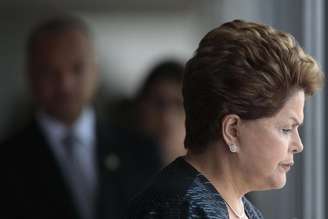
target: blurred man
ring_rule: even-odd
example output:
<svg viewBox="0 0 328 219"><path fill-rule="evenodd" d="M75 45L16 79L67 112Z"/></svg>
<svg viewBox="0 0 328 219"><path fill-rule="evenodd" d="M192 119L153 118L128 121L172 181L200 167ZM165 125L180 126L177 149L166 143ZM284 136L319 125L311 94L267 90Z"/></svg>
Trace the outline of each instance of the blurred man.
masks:
<svg viewBox="0 0 328 219"><path fill-rule="evenodd" d="M5 167L4 173L6 201L9 218L58 219L69 219L120 218L126 208L128 199L136 192L140 190L149 177L158 169L158 160L153 145L134 136L108 126L100 122L92 104L98 81L98 71L95 57L95 53L87 26L79 19L71 17L58 17L50 20L37 27L31 34L27 43L27 76L37 108L34 119L28 127L3 144L4 151L2 154Z"/></svg>

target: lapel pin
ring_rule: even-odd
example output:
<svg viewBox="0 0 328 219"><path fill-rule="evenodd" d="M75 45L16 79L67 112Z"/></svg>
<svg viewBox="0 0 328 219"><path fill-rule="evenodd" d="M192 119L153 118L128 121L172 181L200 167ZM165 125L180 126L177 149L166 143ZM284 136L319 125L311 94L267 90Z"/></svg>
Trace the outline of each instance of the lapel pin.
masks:
<svg viewBox="0 0 328 219"><path fill-rule="evenodd" d="M115 154L110 154L106 157L105 161L105 165L108 170L113 171L117 170L118 169L120 165L120 161L119 157Z"/></svg>

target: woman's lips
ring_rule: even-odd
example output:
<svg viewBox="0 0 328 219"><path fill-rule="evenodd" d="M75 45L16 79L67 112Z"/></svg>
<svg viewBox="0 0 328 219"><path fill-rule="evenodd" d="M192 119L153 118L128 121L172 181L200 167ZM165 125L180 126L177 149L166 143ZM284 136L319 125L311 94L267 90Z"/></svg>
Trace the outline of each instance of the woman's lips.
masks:
<svg viewBox="0 0 328 219"><path fill-rule="evenodd" d="M284 163L281 163L280 165L286 172L290 170L290 169L294 164L294 162L288 162Z"/></svg>

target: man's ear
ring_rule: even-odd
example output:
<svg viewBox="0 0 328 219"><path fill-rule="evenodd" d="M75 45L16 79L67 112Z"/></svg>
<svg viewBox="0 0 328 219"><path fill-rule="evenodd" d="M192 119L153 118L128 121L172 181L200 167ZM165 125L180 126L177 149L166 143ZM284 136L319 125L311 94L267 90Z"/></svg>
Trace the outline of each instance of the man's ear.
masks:
<svg viewBox="0 0 328 219"><path fill-rule="evenodd" d="M238 141L237 136L238 138L238 127L240 124L241 120L239 116L235 114L229 114L225 116L224 117L222 120L222 129L221 129L223 141L229 146L232 145L237 145Z"/></svg>

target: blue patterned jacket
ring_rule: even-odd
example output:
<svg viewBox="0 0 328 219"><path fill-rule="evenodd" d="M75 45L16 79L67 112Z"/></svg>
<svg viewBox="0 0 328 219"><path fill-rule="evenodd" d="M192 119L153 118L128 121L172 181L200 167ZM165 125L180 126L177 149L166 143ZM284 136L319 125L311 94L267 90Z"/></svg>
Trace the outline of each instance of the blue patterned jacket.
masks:
<svg viewBox="0 0 328 219"><path fill-rule="evenodd" d="M228 210L224 201L212 184L200 173L189 164L181 157L180 157L161 171L152 184L142 193L133 200L130 206L128 214L129 219L192 219L196 218L203 219L229 219ZM245 212L249 219L263 219L261 212L252 205L250 201L243 197L243 201L245 208Z"/></svg>

